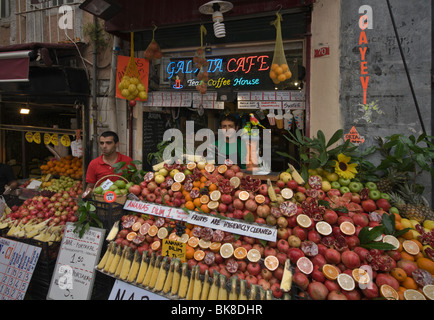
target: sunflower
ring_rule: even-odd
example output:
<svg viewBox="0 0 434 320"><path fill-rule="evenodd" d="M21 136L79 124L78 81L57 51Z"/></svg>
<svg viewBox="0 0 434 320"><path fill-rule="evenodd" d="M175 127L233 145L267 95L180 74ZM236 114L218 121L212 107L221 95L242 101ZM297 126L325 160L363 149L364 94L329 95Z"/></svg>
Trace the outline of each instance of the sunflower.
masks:
<svg viewBox="0 0 434 320"><path fill-rule="evenodd" d="M355 176L358 172L356 169L357 164L355 163L349 164L351 158L346 156L342 153L338 155L338 160L336 161L335 168L335 172L341 177L347 179L351 179L355 177Z"/></svg>

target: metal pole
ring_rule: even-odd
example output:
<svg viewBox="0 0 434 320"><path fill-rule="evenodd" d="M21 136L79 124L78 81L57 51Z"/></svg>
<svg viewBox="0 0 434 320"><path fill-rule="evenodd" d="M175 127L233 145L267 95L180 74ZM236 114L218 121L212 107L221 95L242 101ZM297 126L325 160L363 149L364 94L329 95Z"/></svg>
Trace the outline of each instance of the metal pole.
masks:
<svg viewBox="0 0 434 320"><path fill-rule="evenodd" d="M93 100L92 105L92 109L93 129L92 158L96 158L98 155L98 139L97 124L98 120L97 89L97 41L95 38L93 45L93 92L92 96ZM98 28L98 18L95 16L93 17L95 30Z"/></svg>

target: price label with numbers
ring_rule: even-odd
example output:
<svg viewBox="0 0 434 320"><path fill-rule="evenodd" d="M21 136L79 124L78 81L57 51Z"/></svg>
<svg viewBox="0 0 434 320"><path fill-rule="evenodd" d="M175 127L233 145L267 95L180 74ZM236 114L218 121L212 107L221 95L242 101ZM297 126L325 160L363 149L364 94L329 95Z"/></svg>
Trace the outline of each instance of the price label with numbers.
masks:
<svg viewBox="0 0 434 320"><path fill-rule="evenodd" d="M163 239L162 246L162 255L164 256L168 256L171 258L179 258L183 261L187 260L186 259L185 256L186 248L186 244L182 242L173 240L165 239Z"/></svg>
<svg viewBox="0 0 434 320"><path fill-rule="evenodd" d="M41 248L23 243L0 237L0 300L23 300L41 252Z"/></svg>
<svg viewBox="0 0 434 320"><path fill-rule="evenodd" d="M95 278L95 267L99 259L106 230L92 227L80 238L78 233L73 232L75 228L73 223L68 222L65 227L64 233L52 277L47 299L58 300L89 300L91 296L93 285Z"/></svg>

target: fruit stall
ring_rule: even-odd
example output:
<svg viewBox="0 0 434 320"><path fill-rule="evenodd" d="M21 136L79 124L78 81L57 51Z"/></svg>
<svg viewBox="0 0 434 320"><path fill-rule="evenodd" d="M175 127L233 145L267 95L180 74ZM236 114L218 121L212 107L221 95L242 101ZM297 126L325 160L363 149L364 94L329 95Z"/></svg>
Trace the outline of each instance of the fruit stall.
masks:
<svg viewBox="0 0 434 320"><path fill-rule="evenodd" d="M195 300L283 300L291 299L344 300L388 299L393 300L432 300L434 286L433 235L433 211L426 205L410 203L404 187L397 188L396 173L371 180L359 180L361 168L368 170L366 159L352 163L352 159L342 154L327 153L327 160L331 160L334 166L307 166L299 171L292 165L273 182L256 178L229 161L219 165L198 160L174 164L161 163L145 174L142 182L129 186L129 196L125 196L124 210L121 219L114 224L107 236L107 249L102 254L96 270L115 279L168 299Z"/></svg>

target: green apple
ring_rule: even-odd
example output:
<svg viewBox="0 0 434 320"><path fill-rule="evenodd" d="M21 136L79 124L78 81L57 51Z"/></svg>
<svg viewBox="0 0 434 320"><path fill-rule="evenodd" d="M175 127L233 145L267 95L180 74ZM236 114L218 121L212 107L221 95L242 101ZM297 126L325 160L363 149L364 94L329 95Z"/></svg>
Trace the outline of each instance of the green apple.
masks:
<svg viewBox="0 0 434 320"><path fill-rule="evenodd" d="M128 194L128 189L120 189L122 195L124 195Z"/></svg>
<svg viewBox="0 0 434 320"><path fill-rule="evenodd" d="M117 195L122 195L122 193L120 189L116 189L115 191L114 189L114 193Z"/></svg>
<svg viewBox="0 0 434 320"><path fill-rule="evenodd" d="M370 190L377 190L377 184L376 186L375 182L373 182L369 181L371 182L366 182L365 185L365 187L369 189Z"/></svg>
<svg viewBox="0 0 434 320"><path fill-rule="evenodd" d="M363 186L360 182L352 181L348 186L351 192L358 193L362 190Z"/></svg>
<svg viewBox="0 0 434 320"><path fill-rule="evenodd" d="M382 193L381 192L380 197L389 201L390 201L390 195L386 193Z"/></svg>
<svg viewBox="0 0 434 320"><path fill-rule="evenodd" d="M338 183L339 182L341 186L348 186L351 182L351 180L350 179L346 179L341 177L341 178L338 179Z"/></svg>
<svg viewBox="0 0 434 320"><path fill-rule="evenodd" d="M108 190L113 191L118 190L118 188L116 184L112 184L109 188Z"/></svg>
<svg viewBox="0 0 434 320"><path fill-rule="evenodd" d="M390 213L399 214L399 212L398 208L394 207L392 207L389 209Z"/></svg>
<svg viewBox="0 0 434 320"><path fill-rule="evenodd" d="M369 195L370 199L371 199L375 201L381 198L381 192L377 190L370 190Z"/></svg>
<svg viewBox="0 0 434 320"><path fill-rule="evenodd" d="M104 191L101 186L99 186L95 188L94 191L95 194L103 194L103 190Z"/></svg>
<svg viewBox="0 0 434 320"><path fill-rule="evenodd" d="M114 182L114 183L117 187L119 189L125 189L126 187L126 182L123 180L120 179Z"/></svg>
<svg viewBox="0 0 434 320"><path fill-rule="evenodd" d="M341 188L339 189L342 195L343 194L344 194L348 192L351 192L349 188L350 187L345 186L341 186Z"/></svg>
<svg viewBox="0 0 434 320"><path fill-rule="evenodd" d="M185 169L184 172L185 176L193 174L191 173L193 172L188 169Z"/></svg>
<svg viewBox="0 0 434 320"><path fill-rule="evenodd" d="M337 181L332 181L331 183L331 187L334 189L340 189L341 186L339 182Z"/></svg>

